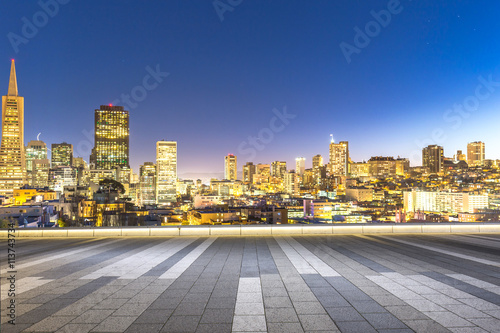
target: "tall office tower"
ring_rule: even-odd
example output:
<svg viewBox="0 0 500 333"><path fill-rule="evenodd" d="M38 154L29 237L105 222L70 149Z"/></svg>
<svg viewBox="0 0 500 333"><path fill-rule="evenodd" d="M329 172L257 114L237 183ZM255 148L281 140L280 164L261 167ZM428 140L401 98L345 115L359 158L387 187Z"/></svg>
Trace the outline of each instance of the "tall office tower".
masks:
<svg viewBox="0 0 500 333"><path fill-rule="evenodd" d="M349 171L348 165L349 161L349 156L348 141L340 141L339 143L335 143L332 137L332 139L329 148L329 161L330 159L329 165L330 169L329 171L331 176L347 176Z"/></svg>
<svg viewBox="0 0 500 333"><path fill-rule="evenodd" d="M313 157L312 162L313 163L312 165L313 169L323 166L323 158L322 156L318 154Z"/></svg>
<svg viewBox="0 0 500 333"><path fill-rule="evenodd" d="M455 161L467 161L466 155L464 154L463 154L462 150L457 150L457 154L454 157Z"/></svg>
<svg viewBox="0 0 500 333"><path fill-rule="evenodd" d="M166 205L177 201L176 194L177 172L177 141L158 141L156 145L156 203L160 205Z"/></svg>
<svg viewBox="0 0 500 333"><path fill-rule="evenodd" d="M46 159L36 159L32 161L32 169L31 173L30 186L37 188L43 188L49 186L49 177L50 163L49 159L45 158Z"/></svg>
<svg viewBox="0 0 500 333"><path fill-rule="evenodd" d="M435 145L430 145L422 149L422 166L429 168L430 173L438 173L443 171L444 159L444 154L443 147Z"/></svg>
<svg viewBox="0 0 500 333"><path fill-rule="evenodd" d="M243 182L252 183L253 181L253 176L256 172L256 166L252 163L254 162L247 162L243 167Z"/></svg>
<svg viewBox="0 0 500 333"><path fill-rule="evenodd" d="M130 167L129 162L129 111L124 110L124 106L111 106L101 105L100 108L95 110L95 145L92 151L91 162L95 169L100 169L109 170L119 166L122 167Z"/></svg>
<svg viewBox="0 0 500 333"><path fill-rule="evenodd" d="M156 165L152 162L146 162L140 166L139 183L139 189L138 202L139 206L152 205L156 204Z"/></svg>
<svg viewBox="0 0 500 333"><path fill-rule="evenodd" d="M483 163L485 159L485 146L484 142L477 141L475 142L468 143L467 148L467 162L470 167L473 166L481 166Z"/></svg>
<svg viewBox="0 0 500 333"><path fill-rule="evenodd" d="M305 158L303 157L297 157L296 160L296 168L295 170L296 174L297 174L301 176L304 174L305 168Z"/></svg>
<svg viewBox="0 0 500 333"><path fill-rule="evenodd" d="M33 169L33 160L38 159L46 159L47 157L47 147L46 145L43 141L33 140L29 142L25 150L26 169L28 173L32 171Z"/></svg>
<svg viewBox="0 0 500 333"><path fill-rule="evenodd" d="M14 189L21 188L26 182L26 172L24 146L24 98L18 95L17 81L14 60L12 60L8 90L7 96L2 96L2 134L0 150L0 195L12 194Z"/></svg>
<svg viewBox="0 0 500 333"><path fill-rule="evenodd" d="M270 170L271 176L273 176L274 177L283 179L284 177L284 175L287 171L287 165L285 161L275 161L271 163L271 172Z"/></svg>
<svg viewBox="0 0 500 333"><path fill-rule="evenodd" d="M65 142L58 144L51 144L51 154L52 168L55 168L59 166L73 166L73 145Z"/></svg>
<svg viewBox="0 0 500 333"><path fill-rule="evenodd" d="M231 180L237 180L237 158L236 156L232 154L228 154L225 158L224 179Z"/></svg>

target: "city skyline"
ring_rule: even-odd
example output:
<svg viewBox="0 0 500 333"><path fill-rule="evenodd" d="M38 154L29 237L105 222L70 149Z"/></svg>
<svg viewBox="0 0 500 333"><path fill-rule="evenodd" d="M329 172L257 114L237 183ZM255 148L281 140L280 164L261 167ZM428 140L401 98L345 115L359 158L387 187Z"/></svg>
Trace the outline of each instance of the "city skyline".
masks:
<svg viewBox="0 0 500 333"><path fill-rule="evenodd" d="M374 19L372 11L378 13L387 7L387 1L367 4L310 4L283 2L269 4L245 2L226 14L222 22L211 4L150 4L123 6L111 1L95 12L92 1L85 4L74 2L59 6L58 12L25 43L13 44L12 39L5 38L0 53L2 59L17 58L21 94L26 97L25 143L38 138L48 144L66 141L74 145L76 155L87 159L93 144L92 110L103 104L122 105L130 111L130 155L132 167L136 173L143 162L153 160L155 152L154 143L164 137L179 142L179 174L191 172L223 172L221 157L233 152L243 166L248 160L260 163L283 159L291 166L297 156L306 156L306 167L310 167L312 155L327 156L326 140L332 132L336 141L348 140L353 161L367 160L372 156L398 156L410 158L412 165L420 164L420 150L431 143L444 146L446 156L452 156L456 150L465 150L468 142L478 141L487 142L486 159L498 159L499 145L495 139L495 130L500 102L499 65L495 52L500 46L487 32L497 30L498 23L492 19L499 11L498 4L487 9L469 2L446 4L400 1L402 10L392 16L391 21L367 46L352 54L349 64L340 46L343 42L352 45L356 27L363 27ZM277 131L254 158L238 151L238 147L270 126L273 117L284 110L295 117ZM37 4L8 3L9 17L2 23L8 32L23 37L23 17L32 22L33 15L44 9ZM122 37L115 42L112 37L118 34L110 23L95 27L88 26L87 20L103 22L112 10L131 20L145 22L144 26L125 25L119 36L129 35L131 44L139 47L124 49ZM476 100L480 102L476 111L459 113L455 105L473 105ZM145 91L147 96L139 101L122 98L122 94L133 95L138 96ZM179 18L190 14L200 20L188 23ZM245 29L256 17L256 11L260 16L253 29ZM224 135L212 131L222 126L227 128ZM85 51L80 47L85 43L96 46ZM425 22L421 35L416 22ZM145 17L155 17L156 28ZM53 119L64 125L53 129ZM53 53L63 44L65 51ZM161 20L154 13L165 12ZM114 58L115 50L120 50L120 56ZM200 140L204 136L210 136L211 140ZM200 52L206 57L193 57ZM8 71L2 66L3 77Z"/></svg>

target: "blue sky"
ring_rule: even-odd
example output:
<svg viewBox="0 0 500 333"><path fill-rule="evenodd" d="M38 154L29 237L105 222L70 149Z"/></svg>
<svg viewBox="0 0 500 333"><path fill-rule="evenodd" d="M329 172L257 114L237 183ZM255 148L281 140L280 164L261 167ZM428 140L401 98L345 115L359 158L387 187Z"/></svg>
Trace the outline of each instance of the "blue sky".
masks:
<svg viewBox="0 0 500 333"><path fill-rule="evenodd" d="M274 160L285 160L294 168L294 157L305 156L307 167L316 153L327 156L330 133L337 140L349 141L353 161L367 160L374 155L410 157L414 166L420 164L421 145L436 143L444 146L446 156L452 156L458 148L465 151L468 141L485 141L487 158L500 159L500 142L496 132L500 117L500 30L500 3L492 1L400 1L372 1L220 0L216 6L228 9L220 15L211 0L175 1L95 1L61 0L56 14L46 16L37 1L3 1L1 26L0 77L6 95L11 57L16 59L19 91L25 98L25 143L37 137L49 144L65 141L75 145L75 155L87 159L93 143L92 136L94 109L117 100L124 94L136 93L130 105L130 159L134 170L145 161L155 161L155 141L163 139L178 141L179 174L190 172L221 172L225 154L232 153L238 156L238 170L250 157L254 163L269 163ZM369 43L358 48L347 61L340 44L356 47L356 27L365 33L368 23ZM372 11L379 13L393 8L389 23L378 29ZM272 119L285 108L290 115L285 125ZM165 74L159 82L148 78L144 84L145 77L156 70ZM470 112L457 113L453 107L467 102ZM249 136L263 139L252 149ZM35 33L23 26L37 23Z"/></svg>

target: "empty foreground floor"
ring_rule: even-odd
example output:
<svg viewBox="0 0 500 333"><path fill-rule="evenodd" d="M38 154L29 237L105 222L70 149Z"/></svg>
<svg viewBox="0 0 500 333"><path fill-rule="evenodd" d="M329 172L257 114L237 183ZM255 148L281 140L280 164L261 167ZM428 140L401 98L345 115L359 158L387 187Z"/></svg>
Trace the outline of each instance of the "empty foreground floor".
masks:
<svg viewBox="0 0 500 333"><path fill-rule="evenodd" d="M6 262L2 260L1 331L8 332L287 332L500 332L500 235L481 234L477 235L375 235L351 236L216 237L57 239L18 239L16 246L16 325L8 324L7 306L11 299L7 293L9 286ZM0 251L7 255L7 241L0 241Z"/></svg>

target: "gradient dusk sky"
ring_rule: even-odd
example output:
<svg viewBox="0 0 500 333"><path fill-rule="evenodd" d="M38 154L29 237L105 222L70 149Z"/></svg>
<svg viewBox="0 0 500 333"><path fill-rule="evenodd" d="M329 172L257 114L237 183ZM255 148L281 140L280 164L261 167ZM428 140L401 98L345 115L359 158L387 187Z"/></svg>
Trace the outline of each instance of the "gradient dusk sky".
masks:
<svg viewBox="0 0 500 333"><path fill-rule="evenodd" d="M76 155L88 160L93 141L94 110L101 105L115 102L123 94L135 93L139 98L124 107L130 111L130 160L135 172L144 161L155 161L155 141L165 139L178 141L178 172L223 172L224 155L231 153L238 155L238 171L252 156L248 137L262 135L265 140L255 151L254 163L267 163L284 159L292 170L296 156L306 157L306 166L310 168L313 155L322 154L327 162L330 133L338 141L348 141L352 161L368 160L371 156L398 156L411 158L412 165L421 165L421 147L433 143L444 146L446 156L452 157L458 148L465 151L468 141L486 142L486 159L500 159L498 127L500 120L500 4L496 1L435 1L271 0L203 0L131 1L61 0L56 14L53 6L47 7L53 17L46 15L38 1L9 1L1 3L0 94L6 95L11 57L16 60L19 94L25 98L25 143L38 137L49 145L65 141L74 145ZM273 121L276 112L284 112L296 116L283 126L280 121ZM156 69L170 74L159 77L159 82L143 78ZM364 38L355 36L366 29L369 34ZM138 95L147 86L147 96ZM38 23L35 31L27 26ZM384 22L375 23L375 16ZM41 0L42 4L56 0Z"/></svg>

